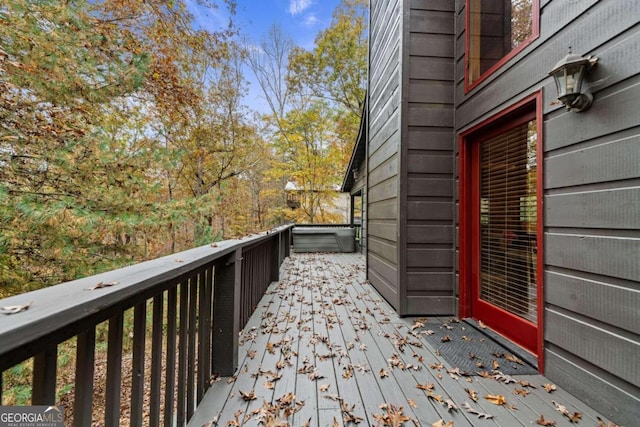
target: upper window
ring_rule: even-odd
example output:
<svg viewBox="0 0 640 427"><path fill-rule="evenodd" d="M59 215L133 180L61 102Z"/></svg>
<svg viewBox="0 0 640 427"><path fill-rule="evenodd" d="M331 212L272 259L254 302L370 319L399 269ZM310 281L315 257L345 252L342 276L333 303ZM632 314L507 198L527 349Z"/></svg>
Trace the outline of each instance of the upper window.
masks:
<svg viewBox="0 0 640 427"><path fill-rule="evenodd" d="M497 68L523 48L538 35L538 0L467 0L467 49L466 53L467 69L467 88L469 88Z"/></svg>

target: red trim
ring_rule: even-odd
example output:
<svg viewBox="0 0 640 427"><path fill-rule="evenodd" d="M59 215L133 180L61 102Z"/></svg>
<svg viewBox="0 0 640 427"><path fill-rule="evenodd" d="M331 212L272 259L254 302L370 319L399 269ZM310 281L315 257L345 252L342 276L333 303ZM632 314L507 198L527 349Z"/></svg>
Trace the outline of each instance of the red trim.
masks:
<svg viewBox="0 0 640 427"><path fill-rule="evenodd" d="M544 365L544 334L543 249L543 176L542 172L543 156L542 130L543 126L542 92L538 91L462 133L459 138L459 159L460 165L459 190L460 194L459 215L459 317L490 318L488 325L538 356L538 369L542 372ZM538 135L537 152L537 237L537 273L538 321L537 325L482 301L478 296L479 264L480 239L478 227L473 226L479 222L479 193L475 187L479 184L479 143L492 137L522 122L536 118Z"/></svg>
<svg viewBox="0 0 640 427"><path fill-rule="evenodd" d="M531 36L524 40L519 46L512 50L495 64L482 74L471 84L469 84L469 54L470 34L469 30L470 18L470 11L469 2L473 0L465 0L465 60L465 94L469 92L477 86L509 61L539 37L540 8L539 4L539 0L533 0L532 9L533 18L532 27L532 32Z"/></svg>

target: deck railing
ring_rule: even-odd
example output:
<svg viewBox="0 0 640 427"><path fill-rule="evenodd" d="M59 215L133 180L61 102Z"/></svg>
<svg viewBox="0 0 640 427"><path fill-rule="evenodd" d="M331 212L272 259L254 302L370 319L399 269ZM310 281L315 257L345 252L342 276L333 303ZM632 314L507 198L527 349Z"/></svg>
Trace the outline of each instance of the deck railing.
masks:
<svg viewBox="0 0 640 427"><path fill-rule="evenodd" d="M237 366L239 333L270 283L278 280L280 264L290 253L291 226L284 226L267 233L239 240L224 241L97 275L0 300L0 307L18 310L25 305L29 308L14 314L0 316L0 372L4 373L19 364L32 363L33 370L30 405L54 405L58 403L61 383L67 379L59 377L60 351L75 353L75 366L64 369L73 371L72 399L72 422L68 416L66 425L89 426L93 423L117 427L127 423L132 426L183 426L190 419L215 375L231 376ZM94 417L95 393L102 393L104 412ZM106 338L106 349L97 345L97 336ZM105 375L97 375L97 370L106 371ZM0 403L3 388L0 380Z"/></svg>

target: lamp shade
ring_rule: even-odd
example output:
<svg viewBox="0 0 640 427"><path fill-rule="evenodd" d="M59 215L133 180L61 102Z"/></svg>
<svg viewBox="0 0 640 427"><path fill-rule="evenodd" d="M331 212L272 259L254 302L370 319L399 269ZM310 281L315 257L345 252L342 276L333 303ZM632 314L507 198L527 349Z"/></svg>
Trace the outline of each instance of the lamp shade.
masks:
<svg viewBox="0 0 640 427"><path fill-rule="evenodd" d="M580 94L586 71L590 64L589 60L578 55L570 53L561 60L556 65L549 73L554 79L558 93L558 99L566 104L572 102Z"/></svg>

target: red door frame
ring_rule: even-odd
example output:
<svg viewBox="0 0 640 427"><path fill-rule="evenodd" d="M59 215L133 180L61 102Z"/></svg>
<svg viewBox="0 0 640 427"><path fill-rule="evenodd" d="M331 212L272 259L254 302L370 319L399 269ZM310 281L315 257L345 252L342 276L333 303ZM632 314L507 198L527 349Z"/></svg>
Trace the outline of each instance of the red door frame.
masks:
<svg viewBox="0 0 640 427"><path fill-rule="evenodd" d="M459 160L460 164L459 191L460 196L459 211L459 317L481 317L486 314L487 303L480 300L477 294L477 285L479 281L479 247L480 243L479 228L474 224L478 219L479 194L477 189L479 173L479 166L474 156L474 141L486 139L500 133L513 122L534 112L537 125L537 163L536 167L537 181L537 237L536 241L537 247L537 326L504 310L491 306L493 320L489 326L513 341L536 354L538 358L538 371L543 372L543 329L544 323L543 258L543 132L542 91L538 91L460 134L459 139ZM503 326L516 324L516 328Z"/></svg>

